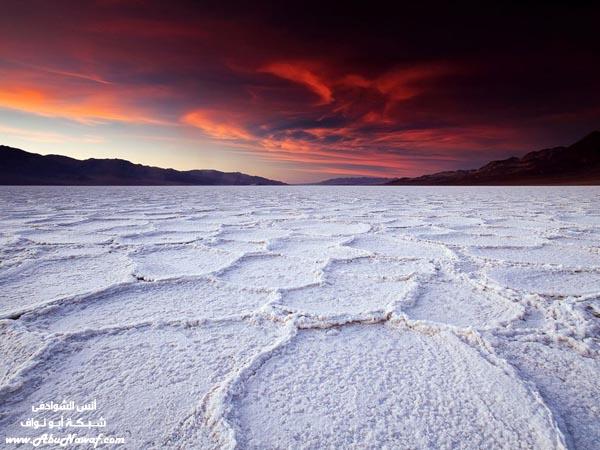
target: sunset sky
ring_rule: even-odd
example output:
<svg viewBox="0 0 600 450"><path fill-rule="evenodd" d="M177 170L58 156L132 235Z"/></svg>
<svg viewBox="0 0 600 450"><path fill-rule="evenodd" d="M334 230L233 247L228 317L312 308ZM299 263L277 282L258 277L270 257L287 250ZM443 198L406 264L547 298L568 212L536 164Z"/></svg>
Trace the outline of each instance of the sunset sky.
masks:
<svg viewBox="0 0 600 450"><path fill-rule="evenodd" d="M441 170L476 167L488 161L546 147L569 144L600 126L600 48L598 7L564 6L557 2L483 8L476 3L443 5L412 1L389 10L375 2L327 7L325 2L221 2L151 2L108 0L88 1L2 1L0 19L0 143L39 153L61 154L78 158L121 158L145 164L182 169L207 168L256 174L288 182L305 182L340 176L412 176Z"/></svg>

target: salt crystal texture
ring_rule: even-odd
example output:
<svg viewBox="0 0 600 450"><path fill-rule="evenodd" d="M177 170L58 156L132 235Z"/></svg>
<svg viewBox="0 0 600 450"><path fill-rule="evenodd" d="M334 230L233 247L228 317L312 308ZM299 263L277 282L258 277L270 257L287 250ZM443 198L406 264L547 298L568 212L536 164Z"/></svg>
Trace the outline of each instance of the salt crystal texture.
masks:
<svg viewBox="0 0 600 450"><path fill-rule="evenodd" d="M600 188L269 187L0 187L0 430L0 438L42 434L19 424L31 415L31 405L54 400L97 401L98 411L107 421L106 434L126 437L126 448L252 448L257 449L374 448L480 448L600 449L600 240Z"/></svg>

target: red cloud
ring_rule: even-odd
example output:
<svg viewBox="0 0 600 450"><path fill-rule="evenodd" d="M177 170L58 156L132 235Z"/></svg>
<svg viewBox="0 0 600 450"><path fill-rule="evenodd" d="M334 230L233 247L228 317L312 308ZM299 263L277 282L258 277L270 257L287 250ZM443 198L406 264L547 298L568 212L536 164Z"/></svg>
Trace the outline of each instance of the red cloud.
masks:
<svg viewBox="0 0 600 450"><path fill-rule="evenodd" d="M117 89L99 91L95 90L71 92L67 93L60 89L54 89L48 86L25 84L13 84L3 83L0 92L0 108L11 109L48 117L64 118L87 124L110 121L159 124L164 122L150 112L134 104L133 100L143 96L144 89L139 89L134 93ZM152 95L153 89L145 90L146 95Z"/></svg>
<svg viewBox="0 0 600 450"><path fill-rule="evenodd" d="M187 124L200 129L208 136L212 138L226 140L251 140L255 138L240 124L241 117L238 115L216 110L208 110L198 109L188 113L183 116L182 121Z"/></svg>
<svg viewBox="0 0 600 450"><path fill-rule="evenodd" d="M281 62L274 62L261 67L258 71L269 73L281 78L304 85L321 98L320 104L330 104L333 100L333 96L331 88L321 79L314 73L306 67L299 63Z"/></svg>
<svg viewBox="0 0 600 450"><path fill-rule="evenodd" d="M385 73L373 81L374 87L384 94L388 95L393 100L400 101L409 99L419 94L425 89L424 82L450 74L454 72L455 68L445 65L432 65L430 64L393 70Z"/></svg>

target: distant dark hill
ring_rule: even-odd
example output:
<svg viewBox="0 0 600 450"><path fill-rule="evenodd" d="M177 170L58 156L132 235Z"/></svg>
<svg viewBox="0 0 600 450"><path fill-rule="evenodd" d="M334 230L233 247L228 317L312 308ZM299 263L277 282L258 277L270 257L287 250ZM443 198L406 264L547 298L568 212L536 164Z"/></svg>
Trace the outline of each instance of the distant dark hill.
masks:
<svg viewBox="0 0 600 450"><path fill-rule="evenodd" d="M198 170L182 171L146 166L119 159L95 159L79 160L63 156L53 155L44 156L5 146L0 146L0 185L188 185L283 185L284 183L261 177L248 175L237 172L230 173L213 170Z"/></svg>
<svg viewBox="0 0 600 450"><path fill-rule="evenodd" d="M321 185L373 185L386 184L384 183L394 180L391 178L365 177L343 177L337 178L328 179L314 184Z"/></svg>
<svg viewBox="0 0 600 450"><path fill-rule="evenodd" d="M569 147L558 147L531 152L521 158L513 157L503 160L493 161L478 169L468 170L447 171L413 178L398 178L386 184L393 185L539 185L600 185L600 131L595 131Z"/></svg>

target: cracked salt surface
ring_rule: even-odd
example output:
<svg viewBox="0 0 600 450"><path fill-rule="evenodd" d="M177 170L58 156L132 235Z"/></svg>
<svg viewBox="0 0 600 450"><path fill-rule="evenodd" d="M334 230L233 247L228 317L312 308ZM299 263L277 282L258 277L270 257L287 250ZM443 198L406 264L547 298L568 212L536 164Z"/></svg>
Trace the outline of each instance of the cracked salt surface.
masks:
<svg viewBox="0 0 600 450"><path fill-rule="evenodd" d="M0 284L3 288L0 292L0 316L4 316L24 310L63 298L93 292L130 279L130 261L123 255L113 252L108 252L103 255L87 256L60 259L36 260L29 260L16 267L0 272Z"/></svg>
<svg viewBox="0 0 600 450"><path fill-rule="evenodd" d="M290 311L298 313L308 313L324 317L340 314L352 315L377 311L390 311L394 309L394 304L407 296L415 289L418 272L422 277L431 272L432 266L425 263L418 264L411 261L406 262L385 260L378 260L371 258L361 258L348 261L336 261L324 268L323 282L317 285L287 290L282 293L282 303Z"/></svg>
<svg viewBox="0 0 600 450"><path fill-rule="evenodd" d="M454 448L467 444L475 448L560 448L561 439L550 413L532 393L515 377L480 356L477 350L462 342L453 333L443 332L429 334L381 325L359 326L342 327L340 333L330 334L322 330L303 330L288 346L276 353L247 381L244 393L233 398L234 405L231 420L239 429L240 447L257 449L297 447L319 448L325 441L329 448L380 448L387 445L397 448Z"/></svg>
<svg viewBox="0 0 600 450"><path fill-rule="evenodd" d="M242 255L234 253L213 249L200 245L192 245L184 246L179 245L170 247L161 246L147 249L142 245L141 250L133 252L130 256L135 264L135 276L151 281L188 276L198 276L212 273L227 267Z"/></svg>
<svg viewBox="0 0 600 450"><path fill-rule="evenodd" d="M600 449L600 415L599 400L600 348L600 192L598 188L558 188L262 187L126 188L0 187L0 346L0 437L25 434L19 422L29 417L32 404L53 400L96 401L107 422L106 433L127 438L125 448L540 448Z"/></svg>
<svg viewBox="0 0 600 450"><path fill-rule="evenodd" d="M456 279L451 276L436 279L422 285L417 295L413 296L413 305L408 304L402 308L410 318L418 320L426 320L463 327L485 328L507 324L522 317L524 313L524 307L518 303L513 302L490 290L485 290L466 279Z"/></svg>
<svg viewBox="0 0 600 450"><path fill-rule="evenodd" d="M167 325L154 327L128 326L101 333L90 332L61 337L30 363L29 368L18 375L13 383L21 384L18 399L0 390L2 409L0 425L7 435L24 435L24 430L19 424L20 419L31 414L31 405L45 402L50 398L72 399L81 404L96 399L98 404L104 406L102 414L118 433L127 437L135 448L160 447L166 431L173 429L192 411L197 401L210 390L213 385L235 368L234 363L241 364L278 336L277 328L273 326L263 327L240 322L186 324L176 322ZM207 435L205 445L211 443ZM33 429L30 434L39 433Z"/></svg>
<svg viewBox="0 0 600 450"><path fill-rule="evenodd" d="M214 319L251 313L267 302L273 294L267 291L250 288L242 288L206 279L190 279L153 283L137 283L102 292L76 301L66 301L23 315L21 319L29 329L53 332L65 332L129 325L140 323L152 323L169 320Z"/></svg>

